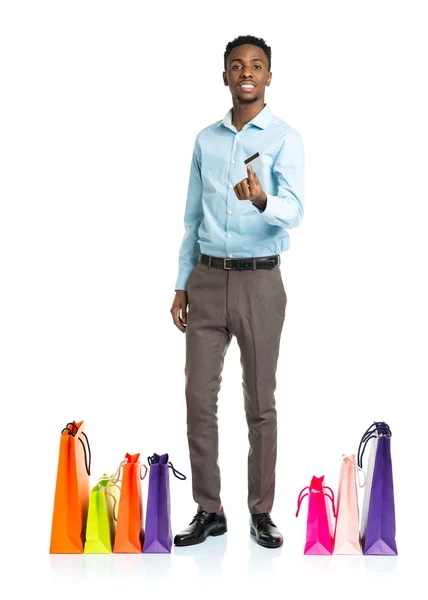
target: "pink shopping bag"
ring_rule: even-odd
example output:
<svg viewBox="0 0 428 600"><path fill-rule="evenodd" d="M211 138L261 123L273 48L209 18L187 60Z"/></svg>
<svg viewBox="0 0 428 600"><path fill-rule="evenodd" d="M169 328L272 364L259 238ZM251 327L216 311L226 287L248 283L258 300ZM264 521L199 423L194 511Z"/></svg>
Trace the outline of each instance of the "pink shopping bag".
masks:
<svg viewBox="0 0 428 600"><path fill-rule="evenodd" d="M356 483L356 458L354 453L350 455L342 455L336 511L337 515L334 539L334 554L362 554L359 534L359 514L358 499Z"/></svg>
<svg viewBox="0 0 428 600"><path fill-rule="evenodd" d="M309 502L307 524L306 541L304 554L313 555L328 555L333 553L333 526L329 504L325 501L328 497L332 503L333 511L333 517L336 516L333 490L329 487L323 484L324 476L318 478L313 475L310 486L303 488L299 495L296 517L298 517L302 501L307 496L309 496ZM326 490L331 491L331 496L324 491ZM306 490L310 490L305 494L302 493Z"/></svg>

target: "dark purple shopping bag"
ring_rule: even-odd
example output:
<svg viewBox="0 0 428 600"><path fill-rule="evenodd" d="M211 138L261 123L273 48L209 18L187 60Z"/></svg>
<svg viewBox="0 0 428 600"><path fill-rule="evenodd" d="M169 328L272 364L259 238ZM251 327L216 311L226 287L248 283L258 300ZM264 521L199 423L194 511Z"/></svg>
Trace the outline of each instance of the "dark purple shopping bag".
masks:
<svg viewBox="0 0 428 600"><path fill-rule="evenodd" d="M169 468L171 468L175 476L179 479L186 480L185 476L174 468L171 462L168 463L168 454L161 455L155 454L147 459L150 466L149 485L145 525L145 538L143 548L143 553L170 553L172 545L172 533L170 513L170 501Z"/></svg>
<svg viewBox="0 0 428 600"><path fill-rule="evenodd" d="M391 430L385 422L375 422L365 433L361 441L358 456L359 466L362 467L362 459L365 447L369 439L377 437L377 445L368 508L367 525L364 536L361 541L364 555L397 555L397 549L395 537L396 533L394 496L391 451Z"/></svg>

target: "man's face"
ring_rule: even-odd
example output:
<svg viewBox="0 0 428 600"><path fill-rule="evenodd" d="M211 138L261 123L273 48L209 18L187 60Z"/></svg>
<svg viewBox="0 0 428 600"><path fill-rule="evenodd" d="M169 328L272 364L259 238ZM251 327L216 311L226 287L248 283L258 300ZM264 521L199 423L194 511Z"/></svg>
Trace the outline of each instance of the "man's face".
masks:
<svg viewBox="0 0 428 600"><path fill-rule="evenodd" d="M239 103L251 103L259 99L264 97L264 88L270 84L272 73L268 71L268 59L265 53L260 47L250 44L244 44L233 49L227 59L226 65L227 69L223 74L224 85L228 85L233 98L239 101Z"/></svg>

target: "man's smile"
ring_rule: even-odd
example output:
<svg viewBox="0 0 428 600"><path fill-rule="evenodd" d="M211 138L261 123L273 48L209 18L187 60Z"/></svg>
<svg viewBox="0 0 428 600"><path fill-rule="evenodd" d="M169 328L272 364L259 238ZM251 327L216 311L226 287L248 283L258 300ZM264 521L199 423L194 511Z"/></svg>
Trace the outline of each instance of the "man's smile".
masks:
<svg viewBox="0 0 428 600"><path fill-rule="evenodd" d="M237 86L244 92L250 92L257 86L252 82L243 82Z"/></svg>

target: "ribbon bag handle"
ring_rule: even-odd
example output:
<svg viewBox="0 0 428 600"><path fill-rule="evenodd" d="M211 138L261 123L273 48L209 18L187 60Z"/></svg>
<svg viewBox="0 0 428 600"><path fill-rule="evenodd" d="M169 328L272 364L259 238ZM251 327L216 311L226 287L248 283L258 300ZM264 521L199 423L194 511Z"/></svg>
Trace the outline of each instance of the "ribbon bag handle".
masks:
<svg viewBox="0 0 428 600"><path fill-rule="evenodd" d="M358 450L357 455L357 462L358 466L362 468L362 462L365 449L369 440L378 437L378 429L382 423L378 422L374 422L365 432L362 437L360 441Z"/></svg>
<svg viewBox="0 0 428 600"><path fill-rule="evenodd" d="M173 472L174 476L180 480L186 480L186 476L174 468L173 464L169 460L168 467L169 468L171 468Z"/></svg>
<svg viewBox="0 0 428 600"><path fill-rule="evenodd" d="M366 474L364 470L358 465L356 465L357 469L357 476L359 487L364 487L366 484ZM361 485L360 474L361 472L364 476L364 483L362 484Z"/></svg>
<svg viewBox="0 0 428 600"><path fill-rule="evenodd" d="M167 465L168 468L171 468L175 477L181 480L185 480L187 479L185 475L177 470L178 469L175 469L171 461L169 461ZM152 464L156 464L156 458L154 458L158 455L148 456L148 463L150 467ZM166 460L168 460L168 455L166 455Z"/></svg>
<svg viewBox="0 0 428 600"><path fill-rule="evenodd" d="M358 483L360 487L364 487L366 483L366 475L364 471L358 464L354 454L343 454L342 457L342 463L343 465L346 458L351 459L352 463L356 468L357 469L357 473ZM364 482L362 485L361 483L359 475L360 471L364 476Z"/></svg>
<svg viewBox="0 0 428 600"><path fill-rule="evenodd" d="M144 480L148 472L148 468L146 465L139 462L137 464L139 467L139 472L140 480ZM141 476L141 472L143 466L145 470L144 476Z"/></svg>
<svg viewBox="0 0 428 600"><path fill-rule="evenodd" d="M336 510L334 497L334 493L332 489L328 486L323 486L323 488L329 490L331 493L331 497L330 495L325 493L324 495L328 497L331 501L332 503L333 515L336 519L337 515Z"/></svg>
<svg viewBox="0 0 428 600"><path fill-rule="evenodd" d="M80 437L78 438L82 446L84 451L85 465L86 471L89 477L91 474L91 451L88 439L86 434L82 430L80 433L84 436L88 449L88 453L86 452L86 448L84 443ZM68 435L75 437L78 431L78 427L74 422L70 422L61 430L61 436L64 431L68 431ZM71 425L77 430L73 432L69 427Z"/></svg>
<svg viewBox="0 0 428 600"><path fill-rule="evenodd" d="M374 422L366 431L363 435L360 442L357 455L358 458L357 463L360 468L362 468L363 457L367 444L370 439L379 437L379 435L385 435L390 437L392 434L391 430L388 424L384 422Z"/></svg>
<svg viewBox="0 0 428 600"><path fill-rule="evenodd" d="M86 434L82 431L81 433L84 437L86 441L88 452L88 456L87 454L85 445L80 437L78 438L82 445L84 452L85 461L85 465L88 476L92 475L91 474L91 451L89 443L89 441Z"/></svg>
<svg viewBox="0 0 428 600"><path fill-rule="evenodd" d="M62 429L61 434L65 431L67 430L69 433L69 435L71 435L75 436L78 430L78 426L74 422L70 422ZM69 426L73 426L76 430L74 432L69 429Z"/></svg>
<svg viewBox="0 0 428 600"><path fill-rule="evenodd" d="M108 492L106 488L104 488L104 493L112 498L114 502L113 509L112 513L114 521L116 521L117 523L118 515L116 511L116 508L118 508L118 504L117 500L115 496L109 492ZM121 490L120 486L116 483L110 483L110 487L111 486L117 487L121 492Z"/></svg>
<svg viewBox="0 0 428 600"><path fill-rule="evenodd" d="M106 490L109 487L116 487L121 494L121 486L117 483L122 480L119 479L120 470L127 461L125 459L119 466L115 473L112 477L107 476L103 476L99 478L98 483L99 489L101 482L106 482L106 485L102 486L101 491L107 495L113 498L114 502L113 511L113 518L117 523L117 517L116 508L118 508L117 504L118 504L115 496Z"/></svg>
<svg viewBox="0 0 428 600"><path fill-rule="evenodd" d="M298 517L301 505L302 502L305 497L309 495L309 492L308 492L302 496L303 492L308 489L310 489L310 486L306 486L308 487L303 488L300 493L298 499L298 504L297 511L295 516Z"/></svg>
<svg viewBox="0 0 428 600"><path fill-rule="evenodd" d="M114 485L123 480L120 477L120 472L123 467L127 462L125 458L119 465L116 471L111 477L107 476L106 475L99 478L99 482L104 481L106 481L112 485ZM117 487L120 489L119 485Z"/></svg>
<svg viewBox="0 0 428 600"><path fill-rule="evenodd" d="M376 437L376 435L372 435L376 433L376 423L373 423L364 433L360 441L357 454L357 464L361 466L362 466L362 455L360 456L361 451L361 447L364 445L363 453L368 440L372 437Z"/></svg>
<svg viewBox="0 0 428 600"><path fill-rule="evenodd" d="M375 439L378 437L377 432L375 435L376 429L369 433L371 434L366 436L361 439L360 444L358 451L358 458L357 463L360 468L362 468L363 464L363 458L365 450L370 439Z"/></svg>

